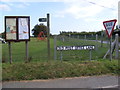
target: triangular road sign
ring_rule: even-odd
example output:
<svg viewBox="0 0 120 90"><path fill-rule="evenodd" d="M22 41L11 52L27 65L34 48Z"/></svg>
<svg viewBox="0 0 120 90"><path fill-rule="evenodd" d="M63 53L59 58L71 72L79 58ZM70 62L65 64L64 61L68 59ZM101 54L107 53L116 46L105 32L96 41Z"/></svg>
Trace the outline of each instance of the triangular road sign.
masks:
<svg viewBox="0 0 120 90"><path fill-rule="evenodd" d="M106 32L109 38L110 38L114 29L115 25L117 21L115 18L114 20L104 21L103 24L106 30Z"/></svg>

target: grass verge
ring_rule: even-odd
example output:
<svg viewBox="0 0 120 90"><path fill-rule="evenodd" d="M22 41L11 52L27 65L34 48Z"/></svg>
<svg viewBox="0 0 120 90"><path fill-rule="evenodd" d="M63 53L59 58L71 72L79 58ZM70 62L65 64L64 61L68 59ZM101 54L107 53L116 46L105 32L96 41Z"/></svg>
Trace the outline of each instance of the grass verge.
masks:
<svg viewBox="0 0 120 90"><path fill-rule="evenodd" d="M63 62L56 61L44 62L40 62L24 63L16 63L10 64L6 63L2 65L2 79L3 81L18 80L25 80L42 79L50 79L59 78L72 77L89 76L97 75L110 74L119 74L120 68L119 66L118 68L118 61L116 60L111 61L105 60L101 60L103 61L76 61L72 62L66 61L68 62L63 61Z"/></svg>

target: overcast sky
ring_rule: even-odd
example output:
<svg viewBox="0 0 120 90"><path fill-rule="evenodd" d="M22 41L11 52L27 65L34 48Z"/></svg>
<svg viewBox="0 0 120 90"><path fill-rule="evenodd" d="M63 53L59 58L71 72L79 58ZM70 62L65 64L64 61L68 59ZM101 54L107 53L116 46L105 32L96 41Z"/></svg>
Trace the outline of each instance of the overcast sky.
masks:
<svg viewBox="0 0 120 90"><path fill-rule="evenodd" d="M108 20L117 19L118 17L118 1L120 0L0 0L0 32L3 32L4 30L4 16L30 16L31 24L30 26L31 30L32 30L35 25L41 23L37 20L41 17L46 17L46 14L49 13L50 15L50 32L53 34L57 34L61 31L75 31L80 32L85 31L89 32L90 31L99 31L103 29L104 29L103 22L104 21ZM45 25L47 24L45 23L44 23Z"/></svg>

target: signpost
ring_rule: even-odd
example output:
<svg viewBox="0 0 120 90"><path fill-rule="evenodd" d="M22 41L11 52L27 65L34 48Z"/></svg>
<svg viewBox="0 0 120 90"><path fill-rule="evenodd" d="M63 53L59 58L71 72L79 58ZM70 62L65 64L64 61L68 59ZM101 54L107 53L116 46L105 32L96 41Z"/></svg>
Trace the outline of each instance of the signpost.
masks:
<svg viewBox="0 0 120 90"><path fill-rule="evenodd" d="M54 59L56 60L56 51L57 49L58 52L59 50L61 54L60 57L61 62L63 57L62 55L62 51L75 50L89 50L90 52L90 56L89 56L91 61L92 57L92 52L91 51L95 49L95 45L90 45L76 46L58 46L56 47L56 46L56 44L55 45L56 49L55 51L54 49L55 52L54 56L55 55ZM55 40L55 44L56 42ZM56 38L55 37L55 39L56 39Z"/></svg>
<svg viewBox="0 0 120 90"><path fill-rule="evenodd" d="M114 20L104 21L103 24L109 39L110 43L110 60L112 60L112 56L111 43L112 42L111 39L112 41L111 35L112 37L112 33L114 29L115 25L117 21L115 18Z"/></svg>
<svg viewBox="0 0 120 90"><path fill-rule="evenodd" d="M46 22L47 20L47 18L39 18L39 22Z"/></svg>
<svg viewBox="0 0 120 90"><path fill-rule="evenodd" d="M84 45L82 46L58 46L55 48L59 51L65 50L63 51L72 50L94 50L95 49L95 45Z"/></svg>
<svg viewBox="0 0 120 90"><path fill-rule="evenodd" d="M50 60L50 16L51 15L47 14L47 18L39 18L39 22L47 22L47 42L48 54L48 60Z"/></svg>
<svg viewBox="0 0 120 90"><path fill-rule="evenodd" d="M16 42L25 41L26 43L26 61L28 61L28 41L30 41L30 17L28 16L5 16L5 41L7 41L9 46L9 53L10 63L12 63L12 55L11 42Z"/></svg>

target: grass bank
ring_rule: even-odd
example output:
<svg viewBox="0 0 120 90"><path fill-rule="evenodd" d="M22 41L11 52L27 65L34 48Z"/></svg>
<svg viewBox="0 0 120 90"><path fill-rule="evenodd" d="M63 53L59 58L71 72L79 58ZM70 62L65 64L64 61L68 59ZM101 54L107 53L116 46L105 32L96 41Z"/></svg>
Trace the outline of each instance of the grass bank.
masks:
<svg viewBox="0 0 120 90"><path fill-rule="evenodd" d="M57 61L46 62L42 62L22 63L14 63L12 64L6 63L2 65L2 79L3 81L18 80L25 80L42 79L50 79L59 78L72 77L89 76L97 75L112 74L119 74L120 68L119 66L118 68L118 61L116 60L111 61L111 62L107 60L103 60L101 61L76 61L72 62L70 61L64 62L66 61L61 62Z"/></svg>

